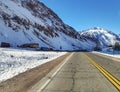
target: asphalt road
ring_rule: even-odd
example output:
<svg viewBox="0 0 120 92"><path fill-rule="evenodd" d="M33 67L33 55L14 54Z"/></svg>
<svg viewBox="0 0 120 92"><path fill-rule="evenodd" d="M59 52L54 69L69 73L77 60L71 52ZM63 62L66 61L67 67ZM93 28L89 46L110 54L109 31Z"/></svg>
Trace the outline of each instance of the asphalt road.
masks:
<svg viewBox="0 0 120 92"><path fill-rule="evenodd" d="M72 53L72 55L62 64L51 72L44 80L37 83L34 87L29 90L29 92L119 92L117 88L96 68L84 54L83 52L74 52L76 53ZM91 53L85 53L86 55L92 59L98 64L108 71L111 74L118 79L119 82L120 76L120 62L118 62L107 57L103 56L96 55Z"/></svg>

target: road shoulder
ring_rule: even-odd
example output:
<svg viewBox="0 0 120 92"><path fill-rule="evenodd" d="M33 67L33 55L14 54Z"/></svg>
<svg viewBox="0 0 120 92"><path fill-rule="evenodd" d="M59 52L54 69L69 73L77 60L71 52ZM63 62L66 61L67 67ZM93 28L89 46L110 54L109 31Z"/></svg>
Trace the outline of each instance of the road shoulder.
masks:
<svg viewBox="0 0 120 92"><path fill-rule="evenodd" d="M41 92L49 83L56 75L67 61L69 60L74 53L71 54L66 58L62 61L64 62L62 62L57 66L50 72L41 80L28 90L28 92Z"/></svg>

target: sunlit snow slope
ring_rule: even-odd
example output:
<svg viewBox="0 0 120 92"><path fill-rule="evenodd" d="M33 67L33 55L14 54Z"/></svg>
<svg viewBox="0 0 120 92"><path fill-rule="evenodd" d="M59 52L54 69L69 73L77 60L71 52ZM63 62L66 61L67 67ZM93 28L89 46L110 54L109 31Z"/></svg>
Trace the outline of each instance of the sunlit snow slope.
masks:
<svg viewBox="0 0 120 92"><path fill-rule="evenodd" d="M77 32L71 27L63 23L63 22L52 10L47 7L42 3L36 0L0 0L0 42L8 42L13 46L22 45L20 44L28 43L32 42L39 43L40 47L44 46L45 47L51 47L51 48L59 50L59 49L64 50L76 50L89 49L93 47L95 43L89 40L85 41L85 39L81 38L79 33Z"/></svg>
<svg viewBox="0 0 120 92"><path fill-rule="evenodd" d="M94 27L96 28L93 28L80 32L80 35L84 38L88 39L94 42L100 46L100 47L104 47L109 46L115 44L115 42L120 41L120 37L112 32L105 29L98 27Z"/></svg>

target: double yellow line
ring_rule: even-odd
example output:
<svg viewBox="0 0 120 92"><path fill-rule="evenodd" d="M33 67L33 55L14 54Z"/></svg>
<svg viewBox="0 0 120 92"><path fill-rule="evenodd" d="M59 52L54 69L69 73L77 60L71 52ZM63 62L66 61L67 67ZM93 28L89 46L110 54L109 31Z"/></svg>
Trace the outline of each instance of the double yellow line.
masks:
<svg viewBox="0 0 120 92"><path fill-rule="evenodd" d="M120 81L118 80L108 72L101 66L97 64L97 63L84 53L85 57L99 70L112 84L120 91Z"/></svg>

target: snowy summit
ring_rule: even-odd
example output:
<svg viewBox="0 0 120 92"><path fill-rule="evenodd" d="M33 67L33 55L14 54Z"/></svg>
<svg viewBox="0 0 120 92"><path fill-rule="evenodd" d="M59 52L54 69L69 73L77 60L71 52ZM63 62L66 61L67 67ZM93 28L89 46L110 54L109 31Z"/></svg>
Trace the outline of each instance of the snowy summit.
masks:
<svg viewBox="0 0 120 92"><path fill-rule="evenodd" d="M116 41L120 41L120 37L114 33L105 29L99 27L95 27L81 32L80 33L81 36L87 39L89 39L97 44L98 44L102 47L107 46L114 45Z"/></svg>

